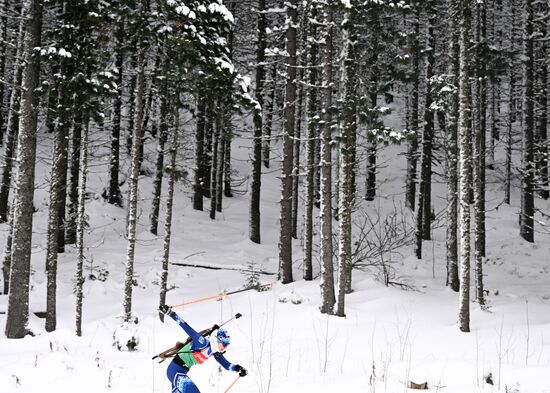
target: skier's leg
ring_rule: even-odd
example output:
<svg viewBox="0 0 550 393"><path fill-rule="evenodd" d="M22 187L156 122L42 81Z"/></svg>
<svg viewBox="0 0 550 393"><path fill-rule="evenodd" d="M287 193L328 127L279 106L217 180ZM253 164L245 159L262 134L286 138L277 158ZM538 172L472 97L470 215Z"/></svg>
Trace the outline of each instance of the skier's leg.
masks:
<svg viewBox="0 0 550 393"><path fill-rule="evenodd" d="M187 375L181 376L178 381L178 388L181 393L200 393L199 389L197 387L191 379Z"/></svg>
<svg viewBox="0 0 550 393"><path fill-rule="evenodd" d="M186 374L189 370L180 366L173 362L172 361L167 369L167 376L172 386L171 393L183 393L180 386L185 378L189 379Z"/></svg>

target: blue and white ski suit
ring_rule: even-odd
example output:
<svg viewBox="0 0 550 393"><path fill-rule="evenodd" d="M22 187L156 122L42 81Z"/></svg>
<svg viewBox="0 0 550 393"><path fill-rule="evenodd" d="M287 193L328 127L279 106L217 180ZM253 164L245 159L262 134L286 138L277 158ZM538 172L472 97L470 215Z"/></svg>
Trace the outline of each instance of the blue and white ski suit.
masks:
<svg viewBox="0 0 550 393"><path fill-rule="evenodd" d="M196 364L201 364L213 355L219 364L227 370L232 371L238 371L235 365L231 363L218 351L213 352L208 338L202 336L191 327L174 312L169 314L189 336L193 341L189 344L185 345L176 355L170 364L167 370L167 376L172 385L172 393L200 393L197 387L187 374L190 368Z"/></svg>

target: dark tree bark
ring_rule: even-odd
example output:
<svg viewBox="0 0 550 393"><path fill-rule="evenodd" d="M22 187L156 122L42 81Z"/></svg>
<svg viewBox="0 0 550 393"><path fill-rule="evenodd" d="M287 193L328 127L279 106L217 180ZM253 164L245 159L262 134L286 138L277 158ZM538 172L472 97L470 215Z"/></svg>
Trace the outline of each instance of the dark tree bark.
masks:
<svg viewBox="0 0 550 393"><path fill-rule="evenodd" d="M322 303L320 309L321 313L332 314L336 300L334 284L332 215L332 147L331 122L333 71L332 65L333 59L333 14L331 1L324 8L324 21L327 27L325 43L323 50L323 65L322 78L323 90L322 97L320 131L322 139L320 148L321 152L320 169L320 212L321 234L321 273L320 286Z"/></svg>
<svg viewBox="0 0 550 393"><path fill-rule="evenodd" d="M475 173L474 191L475 199L475 250L474 255L476 270L476 299L480 305L485 304L483 286L483 260L485 256L485 207L486 165L486 131L487 85L487 73L484 53L481 52L485 46L487 37L486 24L486 7L485 3L477 3L477 25L476 30L478 51L476 69L477 76L476 81L476 121L477 119L475 138L475 163L474 167Z"/></svg>
<svg viewBox="0 0 550 393"><path fill-rule="evenodd" d="M152 207L150 217L150 232L156 236L158 233L158 222L161 200L161 194L164 169L164 165L165 145L168 135L169 100L168 79L165 75L167 74L169 65L169 59L167 55L163 60L163 75L165 76L162 80L160 88L160 111L158 143L154 182ZM167 50L166 45L164 50Z"/></svg>
<svg viewBox="0 0 550 393"><path fill-rule="evenodd" d="M213 117L216 116L215 111L215 104L209 102L206 106L205 115L204 140L204 152L203 156L204 168L203 196L207 198L211 198L212 192L211 188L212 182L212 171L213 167L212 163L214 151L213 148L215 128Z"/></svg>
<svg viewBox="0 0 550 393"><path fill-rule="evenodd" d="M15 181L17 189L14 201L13 218L13 235L10 280L10 291L8 295L8 305L5 332L7 338L22 338L28 333L27 326L29 314L29 295L30 263L32 239L33 204L36 154L36 134L38 114L38 95L35 90L39 86L40 63L40 55L33 49L40 46L41 40L43 0L29 0L25 5L25 33L23 57L26 65L23 72L22 83L21 110L18 141L18 166Z"/></svg>
<svg viewBox="0 0 550 393"><path fill-rule="evenodd" d="M287 68L286 93L284 111L284 126L283 149L281 202L279 248L279 278L283 284L293 282L292 267L292 189L294 155L295 111L296 89L296 32L297 14L296 10L297 4L297 0L290 0L287 9L288 24L286 33L287 49L288 56L286 64Z"/></svg>
<svg viewBox="0 0 550 393"><path fill-rule="evenodd" d="M277 66L274 64L271 68L271 88L269 93L269 97L267 101L264 114L266 118L264 130L263 147L263 163L266 168L269 168L270 162L270 142L272 131L273 117L276 106L277 77Z"/></svg>
<svg viewBox="0 0 550 393"><path fill-rule="evenodd" d="M304 280L309 281L313 279L313 268L312 264L313 254L313 212L315 191L314 187L315 173L318 171L315 165L316 143L318 139L317 100L317 89L315 88L317 81L317 55L318 47L315 40L308 40L306 49L307 53L307 80L309 86L305 89L307 113L306 174L305 210L304 215ZM314 4L308 6L308 16L315 21L318 15L317 6ZM309 36L313 37L317 37L317 26L315 22L310 22L307 27Z"/></svg>
<svg viewBox="0 0 550 393"><path fill-rule="evenodd" d="M210 163L211 164L210 173L210 209L209 216L213 221L215 218L217 207L217 190L219 186L218 181L218 173L220 169L219 162L219 150L221 130L221 109L221 105L218 104L213 106L210 116L214 116L217 120L213 121L212 142L212 153ZM220 111L217 114L216 111Z"/></svg>
<svg viewBox="0 0 550 393"><path fill-rule="evenodd" d="M9 197L12 175L12 171L14 163L19 126L19 118L21 94L21 89L23 68L20 58L23 50L24 28L24 22L21 20L17 37L17 46L16 50L13 70L14 74L13 82L14 86L11 90L9 105L7 127L7 138L4 155L4 165L2 169L2 175L0 187L0 223L8 222L9 204ZM4 109L0 107L0 112Z"/></svg>
<svg viewBox="0 0 550 393"><path fill-rule="evenodd" d="M195 175L194 182L193 205L194 210L203 210L203 203L205 176L205 170L204 153L205 119L206 103L203 96L199 94L197 98L197 121L195 137Z"/></svg>
<svg viewBox="0 0 550 393"><path fill-rule="evenodd" d="M448 116L447 127L448 132L447 141L447 170L448 176L447 183L447 208L446 212L447 220L446 240L447 260L447 283L453 291L458 292L459 288L458 257L458 184L458 134L459 106L459 96L458 92L459 82L459 61L460 55L459 34L460 5L454 0L449 0L450 16L451 44L449 49L451 62L450 67L450 75L452 75L452 84L456 87L456 92L452 94L450 101L450 112Z"/></svg>
<svg viewBox="0 0 550 393"><path fill-rule="evenodd" d="M534 242L534 215L535 211L534 200L534 121L534 57L533 43L534 39L533 34L534 30L533 25L534 13L533 4L533 0L525 0L526 13L525 13L524 36L524 111L524 121L522 147L522 177L521 200L520 223L520 234L522 238L529 242Z"/></svg>
<svg viewBox="0 0 550 393"><path fill-rule="evenodd" d="M302 123L303 110L302 106L303 102L303 88L300 84L298 88L297 100L296 104L297 108L297 112L295 129L294 152L294 169L292 189L292 236L294 239L298 239L298 225L299 203L300 164ZM300 69L298 77L299 81L303 80L303 69Z"/></svg>
<svg viewBox="0 0 550 393"><path fill-rule="evenodd" d="M550 4L549 2L543 3L538 4L537 20L542 18L537 30L544 39L539 40L539 48L536 55L537 63L538 86L537 87L537 105L536 150L536 162L539 181L538 188L538 193L541 198L545 200L550 199L550 187L549 170L548 151L549 147L548 134L548 112L549 108L548 95L548 71L550 64L548 60L550 44L548 42L550 38L548 31Z"/></svg>
<svg viewBox="0 0 550 393"><path fill-rule="evenodd" d="M258 244L261 242L260 209L261 180L262 158L262 148L263 123L262 114L264 103L263 96L264 92L265 66L266 34L266 29L265 0L258 0L257 36L256 61L256 92L255 96L259 106L254 112L254 128L252 176L250 207L249 234L250 241Z"/></svg>
<svg viewBox="0 0 550 393"><path fill-rule="evenodd" d="M460 176L459 180L460 194L459 214L460 218L460 278L459 301L459 327L462 332L470 332L470 257L471 253L470 240L470 200L470 194L472 179L471 135L471 100L469 82L470 73L469 66L471 59L471 52L469 47L471 22L471 0L461 0L460 45L459 98L459 115L458 130L460 150Z"/></svg>
<svg viewBox="0 0 550 393"><path fill-rule="evenodd" d="M407 172L405 198L406 196L405 205L413 210L415 209L416 187L416 177L418 153L419 107L420 69L420 45L419 41L420 31L420 5L416 4L414 27L414 35L411 48L412 54L413 78L413 83L410 102L410 130L413 135L407 153Z"/></svg>
<svg viewBox="0 0 550 393"><path fill-rule="evenodd" d="M124 22L123 20L118 23L116 34L116 39L117 47L115 60L115 64L118 72L116 82L119 90L117 95L113 101L113 116L111 132L111 144L109 166L109 185L107 193L107 202L118 206L122 206L122 194L120 190L119 183L120 157L120 144L122 116L122 93L124 61Z"/></svg>
<svg viewBox="0 0 550 393"><path fill-rule="evenodd" d="M433 94L430 82L434 74L435 58L435 37L434 26L436 15L435 5L433 1L429 1L426 6L428 15L427 19L428 25L426 78L427 82L424 115L424 125L421 137L421 165L418 191L418 201L416 215L416 255L418 259L422 259L422 244L423 240L430 240L431 236L431 193L432 151L432 144L434 125L434 114L431 106L433 102Z"/></svg>

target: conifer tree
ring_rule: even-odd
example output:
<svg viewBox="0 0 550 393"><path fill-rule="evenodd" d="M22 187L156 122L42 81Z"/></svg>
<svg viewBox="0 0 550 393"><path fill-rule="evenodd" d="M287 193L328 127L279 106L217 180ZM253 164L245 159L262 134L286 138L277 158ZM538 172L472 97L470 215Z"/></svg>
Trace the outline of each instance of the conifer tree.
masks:
<svg viewBox="0 0 550 393"><path fill-rule="evenodd" d="M286 29L287 54L286 71L286 91L284 113L284 131L283 138L282 177L280 224L279 247L279 277L284 285L293 281L292 266L292 187L294 155L295 108L296 90L296 57L297 39L296 34L297 12L297 0L290 0L287 4L287 13L288 17Z"/></svg>
<svg viewBox="0 0 550 393"><path fill-rule="evenodd" d="M534 28L533 24L534 16L533 0L525 0L524 41L523 55L524 63L524 122L522 144L522 176L521 199L520 224L520 234L522 238L529 242L534 242L534 216L535 212L534 199L534 126L535 128L534 110L534 36L533 38Z"/></svg>
<svg viewBox="0 0 550 393"><path fill-rule="evenodd" d="M469 66L471 56L470 35L472 12L471 0L461 0L460 38L459 69L459 105L458 134L460 150L459 155L459 187L460 193L459 212L460 222L459 226L460 238L460 279L459 302L459 316L460 330L464 332L470 332L470 257L471 253L470 238L470 192L472 184L472 162L470 141L471 135L471 128L470 115L471 111L470 80L470 70Z"/></svg>
<svg viewBox="0 0 550 393"><path fill-rule="evenodd" d="M345 295L351 292L352 260L352 219L351 214L355 199L353 182L355 167L353 154L355 146L357 127L357 37L356 26L357 16L356 3L352 0L344 11L344 23L342 27L342 49L341 84L343 88L342 97L341 126L339 161L340 172L338 219L339 226L338 231L339 248L338 253L339 260L338 271L339 284L338 289L338 298L336 315L345 317Z"/></svg>
<svg viewBox="0 0 550 393"><path fill-rule="evenodd" d="M29 315L29 295L30 263L32 239L33 205L36 151L36 135L38 115L38 96L34 90L39 86L40 62L40 54L33 49L41 46L43 0L28 0L23 5L25 20L24 25L25 37L23 43L23 57L25 66L23 70L22 79L21 112L19 122L18 151L18 164L15 179L17 190L14 200L12 246L10 278L10 290L8 296L8 305L5 332L7 338L22 338L28 333L27 326Z"/></svg>
<svg viewBox="0 0 550 393"><path fill-rule="evenodd" d="M253 153L252 164L253 166L250 205L250 211L249 236L251 241L255 243L260 243L261 239L260 222L261 224L260 207L261 177L262 161L262 154L263 116L265 71L266 33L266 0L259 0L257 11L257 29L256 66L255 95L260 107L254 109L254 130Z"/></svg>
<svg viewBox="0 0 550 393"><path fill-rule="evenodd" d="M326 36L323 49L322 87L322 95L320 107L320 126L321 142L320 146L321 152L320 171L320 215L321 237L321 273L320 286L322 303L320 309L322 313L330 314L334 312L333 308L336 302L336 298L334 286L332 210L332 140L332 123L333 101L332 97L333 81L333 36L334 28L333 11L334 3L330 0L323 6L323 21L326 28Z"/></svg>

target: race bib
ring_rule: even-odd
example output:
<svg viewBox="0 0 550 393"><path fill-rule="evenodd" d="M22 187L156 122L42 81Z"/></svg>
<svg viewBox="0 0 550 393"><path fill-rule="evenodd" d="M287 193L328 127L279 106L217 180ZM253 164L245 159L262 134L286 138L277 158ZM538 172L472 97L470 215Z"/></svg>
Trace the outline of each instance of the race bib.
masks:
<svg viewBox="0 0 550 393"><path fill-rule="evenodd" d="M204 353L202 353L206 350L202 350L204 351L193 352L192 355L198 364L202 364L204 362L208 359L208 356Z"/></svg>

